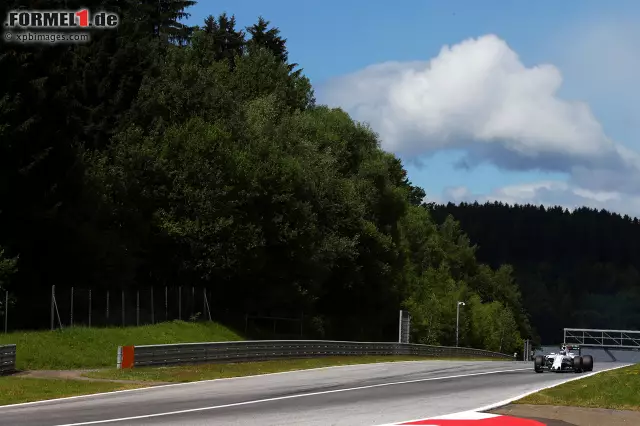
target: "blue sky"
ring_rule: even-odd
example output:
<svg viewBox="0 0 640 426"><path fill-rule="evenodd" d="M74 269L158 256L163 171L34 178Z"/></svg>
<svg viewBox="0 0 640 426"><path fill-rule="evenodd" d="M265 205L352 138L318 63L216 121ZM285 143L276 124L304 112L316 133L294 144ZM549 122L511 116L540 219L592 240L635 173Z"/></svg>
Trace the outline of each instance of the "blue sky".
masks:
<svg viewBox="0 0 640 426"><path fill-rule="evenodd" d="M261 15L279 28L288 41L290 60L301 65L314 86L319 102L345 108L354 118L368 121L376 131L381 128L374 115L357 115L356 108L379 106L394 96L370 100L362 92L352 92L347 100L334 95L343 78L388 78L385 88L391 87L415 61L428 61L438 56L443 46L457 45L465 40L492 34L509 46L526 68L551 63L561 75L561 83L554 97L585 102L605 135L617 144L633 150L639 149L640 123L635 98L638 93L635 76L639 72L640 56L630 57L629 48L640 34L635 28L640 17L640 2L631 0L564 0L560 1L470 0L343 1L327 0L321 2L200 0L190 11L189 24L201 24L207 15L225 12L235 15L240 27L251 25ZM489 145L472 141L479 132L460 137L469 137L468 144L448 143L443 150L437 138L443 128L439 126L437 131L412 130L410 139L398 141L398 149L383 144L383 148L396 152L405 162L411 180L426 189L429 198L444 201L499 199L506 201L557 204L573 207L583 204L640 215L640 194L631 189L620 190L622 180L634 178L633 173L618 165L620 158L597 163L595 157L610 157L604 142L592 142L600 148L579 154L561 146L563 141L541 159L513 167L513 157L521 154L510 140L538 130L524 127L507 134L500 150L484 148ZM391 61L399 63L391 74L367 74L366 67ZM592 124L585 118L572 122L575 113L569 113L561 129L585 128ZM479 160L470 168L457 167L456 162L470 155ZM423 116L414 107L411 126L419 128ZM484 46L491 49L497 42L489 40L466 53L472 56ZM547 148L554 142L552 133L541 141ZM406 122L399 112L395 128ZM590 139L593 134L580 130L583 138ZM421 166L411 162L412 158L420 158ZM538 123L549 123L550 118L541 118ZM497 104L487 96L488 106ZM421 106L429 99L416 100ZM475 84L484 84L478 75ZM602 134L592 138L604 141Z"/></svg>

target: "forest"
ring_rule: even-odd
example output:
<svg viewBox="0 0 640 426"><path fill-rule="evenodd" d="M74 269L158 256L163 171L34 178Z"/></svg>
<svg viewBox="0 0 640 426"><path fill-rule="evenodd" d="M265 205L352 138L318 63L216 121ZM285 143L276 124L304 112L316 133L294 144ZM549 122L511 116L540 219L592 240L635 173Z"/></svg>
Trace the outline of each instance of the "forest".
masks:
<svg viewBox="0 0 640 426"><path fill-rule="evenodd" d="M639 218L583 207L570 211L561 207L547 207L531 205L509 205L497 202L483 204L467 203L440 205L432 204L428 207L434 220L441 221L453 214L477 248L476 254L478 261L493 267L509 264L522 295L522 303L542 341L555 344L562 341L564 327L634 330L640 329L640 230Z"/></svg>
<svg viewBox="0 0 640 426"><path fill-rule="evenodd" d="M634 250L637 223L606 213L485 205L436 206L425 203L425 191L411 183L400 159L380 148L381 142L370 126L355 121L344 111L317 104L311 84L300 65L289 60L286 37L265 18L257 16L253 25L240 29L233 15L216 10L194 28L182 23L194 1L167 0L47 1L47 9L102 9L120 14L118 29L93 32L89 44L2 44L0 54L0 240L0 290L9 290L12 324L20 328L47 328L50 288L131 289L180 284L203 287L212 292L211 308L214 318L221 312L292 317L304 312L306 337L351 340L396 341L399 308L412 312L412 343L454 345L457 301L466 301L460 316L460 345L511 353L521 351L523 338L556 339L558 325L552 320L570 314L574 325L633 324L612 304L620 302L631 309L637 290ZM25 2L3 2L3 14Z"/></svg>

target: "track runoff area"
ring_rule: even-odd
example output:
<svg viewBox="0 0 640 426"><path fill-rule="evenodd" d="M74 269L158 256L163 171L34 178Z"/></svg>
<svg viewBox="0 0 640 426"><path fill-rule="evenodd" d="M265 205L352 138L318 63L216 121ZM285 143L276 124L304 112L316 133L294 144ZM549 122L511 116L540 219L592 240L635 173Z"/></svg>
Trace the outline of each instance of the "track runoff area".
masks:
<svg viewBox="0 0 640 426"><path fill-rule="evenodd" d="M397 426L412 425L435 426L572 426L572 424L563 421L547 419L541 420L537 419L523 418L488 413L485 412L503 406L537 392L603 372L621 368L628 365L620 365L593 372L593 358L588 355L582 355L581 349L577 354L570 350L579 350L577 345L562 345L560 351L534 357L534 372L539 373L549 371L559 373L571 371L581 373L590 372L585 375L581 375L553 385L543 387L534 391L503 401L498 402L489 406L479 408L474 410L466 411L424 419L404 421L399 423L392 423L376 426ZM584 363L584 358L588 359Z"/></svg>

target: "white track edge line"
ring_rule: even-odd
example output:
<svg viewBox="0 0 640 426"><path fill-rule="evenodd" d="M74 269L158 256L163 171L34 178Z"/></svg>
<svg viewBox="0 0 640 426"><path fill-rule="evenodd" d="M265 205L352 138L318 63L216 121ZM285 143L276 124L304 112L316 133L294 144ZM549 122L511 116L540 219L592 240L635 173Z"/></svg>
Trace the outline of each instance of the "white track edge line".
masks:
<svg viewBox="0 0 640 426"><path fill-rule="evenodd" d="M479 363L490 362L495 362L494 360L480 361L466 361L462 360L451 361L444 359L427 359L423 360L388 361L376 363L350 364L310 368L306 369L296 369L287 371L232 377L202 380L190 382L175 383L171 383L160 385L153 385L153 381L148 385L141 384L142 387L131 389L95 393L42 400L20 403L5 405L0 405L0 412L6 408L52 403L69 400L82 399L129 392L142 392L155 389L162 388L193 385L204 383L239 380L296 373L300 373L342 368L381 365L428 362L438 361ZM74 380L72 379L50 378L42 377L43 379L56 380ZM137 385L144 381L139 381Z"/></svg>
<svg viewBox="0 0 640 426"><path fill-rule="evenodd" d="M122 422L123 421L137 420L198 412L209 411L217 409L235 407L277 401L313 396L337 393L397 385L450 379L457 378L479 376L484 375L505 373L526 370L521 368L519 369L501 370L495 371L474 373L459 375L419 379L397 382L381 383L379 384L348 388L306 393L240 402L207 407L202 407L191 409L179 410L168 412L118 418L66 424L56 425L59 426L75 426Z"/></svg>
<svg viewBox="0 0 640 426"><path fill-rule="evenodd" d="M490 410L504 406L530 395L539 392L559 386L563 384L582 379L601 373L618 369L634 365L633 363L623 365L610 368L604 370L600 370L576 377L567 380L559 383L547 386L510 398L492 404L477 408L433 417L424 418L409 420L403 420L398 422L392 423L379 424L374 426L397 426L402 424L433 419L438 419L445 416L463 415L464 413L481 412Z"/></svg>
<svg viewBox="0 0 640 426"><path fill-rule="evenodd" d="M472 411L486 411L500 407L528 396L541 391L549 389L571 382L584 379L604 372L611 371L622 368L627 367L635 364L630 363L620 366L612 367L604 370L600 370L569 379L559 383L543 387L539 389L522 394L515 397L503 400L493 404L488 405L471 410Z"/></svg>

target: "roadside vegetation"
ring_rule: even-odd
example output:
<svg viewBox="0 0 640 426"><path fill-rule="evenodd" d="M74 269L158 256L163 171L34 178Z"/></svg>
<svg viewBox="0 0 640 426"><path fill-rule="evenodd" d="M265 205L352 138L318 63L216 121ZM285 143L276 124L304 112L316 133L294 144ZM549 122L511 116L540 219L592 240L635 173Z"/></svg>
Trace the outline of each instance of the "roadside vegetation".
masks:
<svg viewBox="0 0 640 426"><path fill-rule="evenodd" d="M0 405L12 404L57 398L106 392L144 387L144 385L138 384L128 384L108 382L99 382L71 380L32 378L14 377L0 377Z"/></svg>
<svg viewBox="0 0 640 426"><path fill-rule="evenodd" d="M568 406L616 409L640 411L640 364L600 373L593 376L563 384L559 386L536 393L519 400L513 403L522 404Z"/></svg>
<svg viewBox="0 0 640 426"><path fill-rule="evenodd" d="M436 221L424 203L425 191L411 182L400 158L380 148L382 141L368 125L354 121L345 111L317 104L310 80L289 55L286 38L269 21L256 16L254 24L242 29L233 16L222 12L216 2L199 2L200 14L209 7L212 13L193 28L182 24L195 1L110 1L86 0L82 7L115 10L122 19L117 31L96 32L89 43L44 45L7 43L1 46L0 115L0 182L12 183L0 186L0 287L10 291L10 329L46 328L49 323L51 284L62 294L71 289L115 292L178 285L194 286L210 293L210 309L215 319L245 318L244 314L293 318L305 317L304 337L340 340L387 341L396 339L398 309L410 309L413 318L412 341L437 345L455 345L457 300L466 301L460 316L460 345L508 353L522 350L522 338L533 334L511 269L504 264L489 265L476 261L476 248L453 217ZM113 362L110 348L106 355L94 353L93 365ZM9 0L6 8L18 8L20 1ZM79 366L75 360L63 365Z"/></svg>
<svg viewBox="0 0 640 426"><path fill-rule="evenodd" d="M227 341L244 340L240 335L219 324L207 322L194 322L175 321L137 327L90 328L86 327L76 327L53 331L35 331L0 334L0 344L18 344L16 369L23 370L46 369L58 370L115 367L116 361L117 347L125 345L167 344L174 343Z"/></svg>

